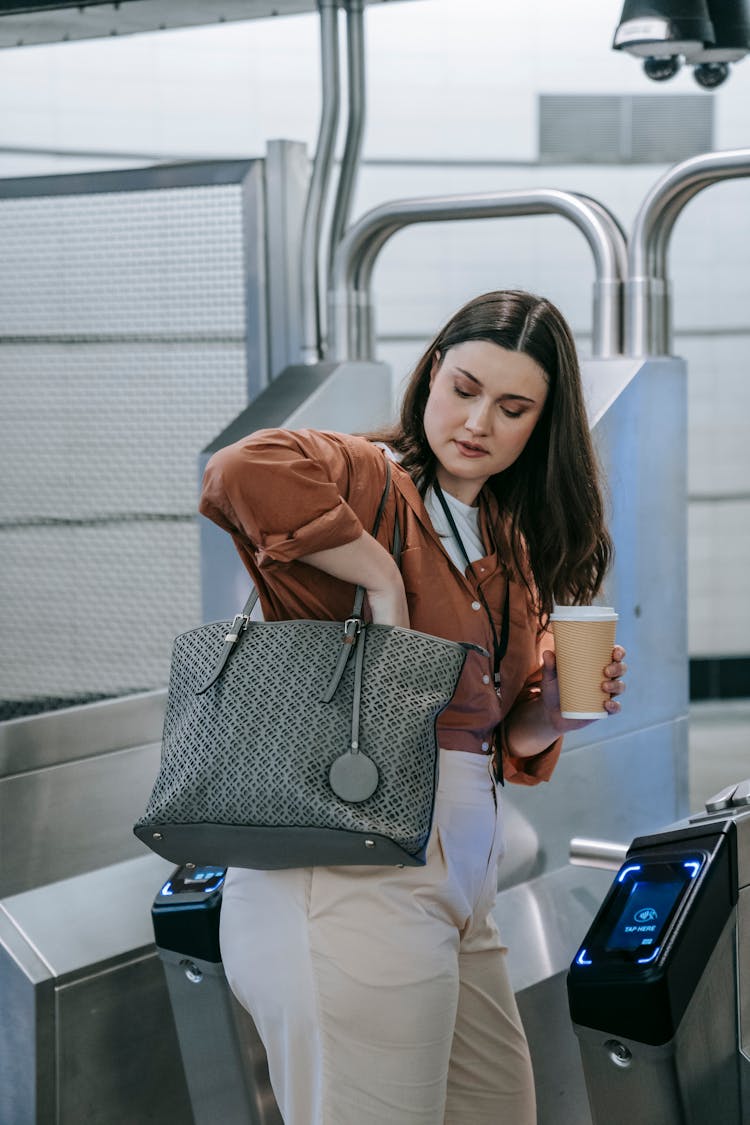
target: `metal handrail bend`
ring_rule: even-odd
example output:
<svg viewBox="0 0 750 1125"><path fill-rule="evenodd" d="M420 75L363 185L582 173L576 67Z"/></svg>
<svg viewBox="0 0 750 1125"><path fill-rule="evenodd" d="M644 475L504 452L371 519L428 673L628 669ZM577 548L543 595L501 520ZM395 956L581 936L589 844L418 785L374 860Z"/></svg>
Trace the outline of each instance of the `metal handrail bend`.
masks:
<svg viewBox="0 0 750 1125"><path fill-rule="evenodd" d="M345 0L347 27L348 122L337 191L329 230L326 266L327 289L330 288L335 252L349 224L356 179L359 168L366 116L366 89L364 11L363 0Z"/></svg>
<svg viewBox="0 0 750 1125"><path fill-rule="evenodd" d="M378 255L388 240L400 229L418 223L550 214L559 214L573 222L584 235L592 252L595 264L593 354L600 357L620 354L622 337L622 287L625 276L627 251L624 235L616 219L603 205L579 194L555 189L532 189L405 199L380 205L367 213L346 232L335 255L328 316L329 354L333 360L371 358L373 349L370 287L372 271Z"/></svg>
<svg viewBox="0 0 750 1125"><path fill-rule="evenodd" d="M675 222L685 206L699 192L712 184L726 179L750 176L750 149L738 149L695 156L673 166L653 185L637 213L629 242L627 279L625 297L625 350L628 355L670 355L672 345L670 294L668 278L668 249Z"/></svg>
<svg viewBox="0 0 750 1125"><path fill-rule="evenodd" d="M309 184L302 229L301 254L302 355L305 362L315 362L320 358L321 348L319 257L323 216L331 175L340 108L340 88L338 42L337 0L318 0L320 19L321 73L322 91L321 114L315 155Z"/></svg>

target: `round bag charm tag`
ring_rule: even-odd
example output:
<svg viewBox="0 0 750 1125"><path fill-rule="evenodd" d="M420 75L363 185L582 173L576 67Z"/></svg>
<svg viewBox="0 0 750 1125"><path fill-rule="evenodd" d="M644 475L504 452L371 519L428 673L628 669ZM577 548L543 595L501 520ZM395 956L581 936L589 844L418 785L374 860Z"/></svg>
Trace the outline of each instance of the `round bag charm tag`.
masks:
<svg viewBox="0 0 750 1125"><path fill-rule="evenodd" d="M379 781L378 769L373 760L361 753L347 752L336 759L331 765L329 772L329 782L334 793L343 800L352 803L364 802L375 792Z"/></svg>

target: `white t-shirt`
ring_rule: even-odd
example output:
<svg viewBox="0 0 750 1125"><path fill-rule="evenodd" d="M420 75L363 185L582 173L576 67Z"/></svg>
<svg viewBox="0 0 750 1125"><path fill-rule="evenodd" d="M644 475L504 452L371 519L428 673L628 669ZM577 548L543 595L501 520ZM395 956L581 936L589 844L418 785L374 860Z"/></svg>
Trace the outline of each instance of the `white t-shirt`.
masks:
<svg viewBox="0 0 750 1125"><path fill-rule="evenodd" d="M444 491L443 495L451 513L469 559L472 563L486 555L479 528L479 508L468 505ZM442 507L431 486L425 494L424 503L434 528L441 540L442 545L456 567L463 575L466 570L466 560L454 536ZM379 441L378 446L384 449L390 459L397 462L401 460L400 455Z"/></svg>

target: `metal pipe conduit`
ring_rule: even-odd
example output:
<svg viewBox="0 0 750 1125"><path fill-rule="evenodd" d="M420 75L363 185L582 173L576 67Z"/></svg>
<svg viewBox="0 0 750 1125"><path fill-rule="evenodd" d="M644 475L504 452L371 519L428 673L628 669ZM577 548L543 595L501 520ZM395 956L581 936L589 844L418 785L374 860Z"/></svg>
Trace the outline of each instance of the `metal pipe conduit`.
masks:
<svg viewBox="0 0 750 1125"><path fill-rule="evenodd" d="M629 242L627 279L625 297L625 347L627 355L670 355L672 345L670 295L667 272L669 243L675 222L686 204L699 192L714 183L728 179L750 176L750 148L698 155L675 165L656 182L644 200L636 216Z"/></svg>
<svg viewBox="0 0 750 1125"><path fill-rule="evenodd" d="M400 229L418 223L554 214L568 218L580 229L591 248L595 263L593 355L612 356L621 352L621 296L627 258L625 238L617 221L601 204L579 194L555 189L533 189L406 199L381 205L368 212L346 232L335 254L332 286L329 296L329 333L330 359L372 359L373 342L372 338L370 284L374 264L385 243Z"/></svg>
<svg viewBox="0 0 750 1125"><path fill-rule="evenodd" d="M301 259L302 357L305 363L315 363L321 357L321 335L319 257L323 214L329 186L339 117L340 99L337 4L336 0L318 0L321 36L321 74L322 92L321 115L316 151L311 174L303 221Z"/></svg>
<svg viewBox="0 0 750 1125"><path fill-rule="evenodd" d="M364 132L366 112L364 14L363 0L346 0L347 34L348 120L345 144L329 233L327 263L327 289L331 288L335 252L350 221L351 208L358 170Z"/></svg>

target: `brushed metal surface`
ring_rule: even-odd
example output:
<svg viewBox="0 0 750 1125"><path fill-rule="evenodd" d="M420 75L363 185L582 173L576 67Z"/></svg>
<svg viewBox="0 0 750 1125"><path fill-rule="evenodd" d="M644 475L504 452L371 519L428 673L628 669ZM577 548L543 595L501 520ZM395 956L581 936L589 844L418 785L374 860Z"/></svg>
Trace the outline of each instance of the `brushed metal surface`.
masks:
<svg viewBox="0 0 750 1125"><path fill-rule="evenodd" d="M568 865L499 892L496 905L492 913L504 942L508 947L508 967L514 991L518 993L568 968L612 881L611 872Z"/></svg>
<svg viewBox="0 0 750 1125"><path fill-rule="evenodd" d="M309 174L309 164L306 147L302 142L274 140L267 143L265 162L265 203L267 250L267 303L268 319L269 379L273 379L289 365L300 361L302 330L302 299L299 268L303 212Z"/></svg>
<svg viewBox="0 0 750 1125"><path fill-rule="evenodd" d="M0 781L13 775L158 741L161 737L167 691L162 689L6 721L0 723Z"/></svg>
<svg viewBox="0 0 750 1125"><path fill-rule="evenodd" d="M632 380L638 375L644 364L644 360L625 357L613 357L609 358L589 358L581 362L581 373L588 420L591 430L595 427Z"/></svg>
<svg viewBox="0 0 750 1125"><path fill-rule="evenodd" d="M54 997L53 983L43 963L28 947L7 918L0 913L0 1122L4 1125L38 1125L55 1122Z"/></svg>
<svg viewBox="0 0 750 1125"><path fill-rule="evenodd" d="M610 513L610 528L617 552L600 601L615 606L619 615L616 635L628 651L628 687L622 713L612 720L606 718L567 740L570 747L687 716L688 708L687 590L687 421L686 368L681 360L652 360L645 362L593 429L593 436L604 469Z"/></svg>
<svg viewBox="0 0 750 1125"><path fill-rule="evenodd" d="M227 984L222 965L196 959L190 964L199 970L200 979L189 979L185 970L187 960L182 955L161 949L160 954L163 963L196 1125L211 1125L215 1122L241 1122L245 1125L284 1125L271 1089L265 1050L251 1018L234 1000Z"/></svg>
<svg viewBox="0 0 750 1125"><path fill-rule="evenodd" d="M587 1093L577 1040L570 1021L566 985L567 970L612 881L611 872L568 866L500 892L493 914L508 949L508 966L532 1056L536 1088L538 1125L591 1125Z"/></svg>
<svg viewBox="0 0 750 1125"><path fill-rule="evenodd" d="M143 846L132 834L132 825L144 808L158 769L160 745L154 744L92 756L0 780L0 897L21 893L33 888L145 854Z"/></svg>
<svg viewBox="0 0 750 1125"><path fill-rule="evenodd" d="M750 886L750 810L732 810L737 831L738 871L738 886L742 889Z"/></svg>
<svg viewBox="0 0 750 1125"><path fill-rule="evenodd" d="M629 845L625 843L579 837L574 837L570 842L570 864L617 871L625 859Z"/></svg>
<svg viewBox="0 0 750 1125"><path fill-rule="evenodd" d="M740 1073L743 1104L750 1117L750 888L746 887L740 893L737 908L737 968L739 980L739 1027Z"/></svg>
<svg viewBox="0 0 750 1125"><path fill-rule="evenodd" d="M193 1118L179 1054L175 1028L161 963L154 950L146 955L100 969L56 989L57 1090L58 1114L55 1125L193 1125Z"/></svg>
<svg viewBox="0 0 750 1125"><path fill-rule="evenodd" d="M515 994L527 1038L531 1046L537 1105L537 1125L591 1125L591 1118L578 1041L570 1023L566 983L566 972L561 972ZM643 1121L636 1125L647 1125Z"/></svg>
<svg viewBox="0 0 750 1125"><path fill-rule="evenodd" d="M141 857L90 872L5 898L2 903L4 913L29 945L43 960L52 976L59 978L81 973L86 968L154 946L150 910L153 898L175 866L150 852Z"/></svg>
<svg viewBox="0 0 750 1125"><path fill-rule="evenodd" d="M523 813L538 835L546 871L568 864L570 840L573 835L629 842L637 835L655 831L677 820L685 811L687 718L659 724L640 731L625 731L617 737L565 750L550 782L533 788L508 785L503 792L503 802L512 804ZM613 733L618 729L619 718L594 724L601 728L604 722ZM632 693L628 693L627 705L637 708Z"/></svg>

